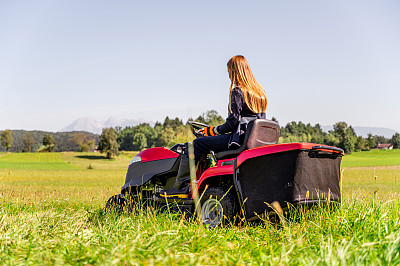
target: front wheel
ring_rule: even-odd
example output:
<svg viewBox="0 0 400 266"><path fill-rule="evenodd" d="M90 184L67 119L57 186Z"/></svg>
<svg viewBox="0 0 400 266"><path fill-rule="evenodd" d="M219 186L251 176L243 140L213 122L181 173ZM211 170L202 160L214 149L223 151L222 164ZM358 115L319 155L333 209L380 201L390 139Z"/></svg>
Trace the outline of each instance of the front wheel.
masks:
<svg viewBox="0 0 400 266"><path fill-rule="evenodd" d="M123 213L127 205L127 200L123 194L117 194L109 198L106 204L105 211L107 213L113 212L116 213Z"/></svg>
<svg viewBox="0 0 400 266"><path fill-rule="evenodd" d="M207 224L211 227L215 227L219 224L225 220L232 221L234 217L235 213L235 201L233 196L229 193L228 189L223 188L219 187L211 187L206 190L203 195L200 202L201 204L201 218L204 224Z"/></svg>

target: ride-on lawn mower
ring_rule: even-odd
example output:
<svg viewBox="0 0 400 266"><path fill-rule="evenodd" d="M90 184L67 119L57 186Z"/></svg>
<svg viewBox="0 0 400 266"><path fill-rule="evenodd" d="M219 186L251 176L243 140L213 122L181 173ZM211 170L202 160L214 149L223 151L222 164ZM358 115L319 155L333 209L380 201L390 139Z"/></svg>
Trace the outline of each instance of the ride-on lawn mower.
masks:
<svg viewBox="0 0 400 266"><path fill-rule="evenodd" d="M292 143L278 144L280 129L278 123L264 119L256 119L249 123L245 136L244 142L239 149L220 152L215 154L211 151L205 164L204 171L197 171L195 183L200 199L201 219L211 226L216 226L224 219L232 219L241 211L247 221L256 220L274 210L271 204L278 204L284 209L292 205L298 205L320 203L340 203L340 166L343 150L335 147L309 143ZM195 209L194 194L190 188L188 195L178 198L157 197L158 191L171 189L175 181L180 161L187 151L184 144L177 144L170 149L162 147L150 148L140 152L129 163L125 181L120 194L112 196L106 204L106 210L115 209L124 209L130 200L150 203L157 208L163 209L172 208L185 212L194 213ZM208 126L197 122L189 122L194 133L200 128Z"/></svg>

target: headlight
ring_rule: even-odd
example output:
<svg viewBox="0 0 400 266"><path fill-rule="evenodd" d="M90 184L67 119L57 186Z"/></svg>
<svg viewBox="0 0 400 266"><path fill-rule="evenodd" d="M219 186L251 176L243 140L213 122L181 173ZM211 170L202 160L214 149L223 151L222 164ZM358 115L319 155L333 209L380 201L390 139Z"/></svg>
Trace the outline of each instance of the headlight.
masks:
<svg viewBox="0 0 400 266"><path fill-rule="evenodd" d="M136 162L141 162L141 157L140 156L136 156L130 161L129 165L130 165Z"/></svg>

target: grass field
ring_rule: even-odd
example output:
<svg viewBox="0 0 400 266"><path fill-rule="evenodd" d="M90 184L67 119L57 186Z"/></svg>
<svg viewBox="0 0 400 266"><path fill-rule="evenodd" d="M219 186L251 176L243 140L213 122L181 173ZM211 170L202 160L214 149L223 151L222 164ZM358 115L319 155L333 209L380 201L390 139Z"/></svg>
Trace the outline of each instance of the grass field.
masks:
<svg viewBox="0 0 400 266"><path fill-rule="evenodd" d="M400 149L396 149L394 150L374 150L363 152L356 152L350 155L345 156L341 167L359 167L382 166L396 166L400 165Z"/></svg>
<svg viewBox="0 0 400 266"><path fill-rule="evenodd" d="M229 225L211 230L193 220L187 220L176 214L156 214L154 210L136 207L131 214L115 215L102 213L105 202L111 195L118 193L123 184L128 163L134 153L124 154L113 160L108 160L96 153L56 153L4 154L0 156L0 260L2 264L146 264L276 264L400 264L400 204L399 200L400 184L400 152L395 150L356 153L343 158L343 201L341 207L333 209L318 207L311 210L294 212L295 219L273 222L266 220L256 224L242 223L238 225Z"/></svg>

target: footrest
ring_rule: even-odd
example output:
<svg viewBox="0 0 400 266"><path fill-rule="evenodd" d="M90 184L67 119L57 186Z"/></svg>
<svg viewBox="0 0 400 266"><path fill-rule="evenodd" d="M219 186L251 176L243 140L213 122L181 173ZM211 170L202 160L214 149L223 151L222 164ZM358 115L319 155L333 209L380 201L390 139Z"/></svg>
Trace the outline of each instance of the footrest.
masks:
<svg viewBox="0 0 400 266"><path fill-rule="evenodd" d="M185 205L194 204L194 200L189 198L188 195L189 194L179 194L179 196L186 196L184 197L178 197L174 195L167 195L167 197L159 195L154 195L154 200L155 202L164 204L167 203L175 203L179 205Z"/></svg>

